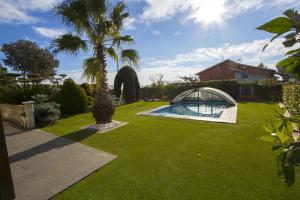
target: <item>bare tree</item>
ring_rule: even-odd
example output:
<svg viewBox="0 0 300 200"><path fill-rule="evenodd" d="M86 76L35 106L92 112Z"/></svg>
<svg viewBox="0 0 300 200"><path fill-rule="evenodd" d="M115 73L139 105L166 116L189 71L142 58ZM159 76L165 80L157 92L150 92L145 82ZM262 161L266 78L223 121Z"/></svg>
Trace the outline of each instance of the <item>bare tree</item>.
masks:
<svg viewBox="0 0 300 200"><path fill-rule="evenodd" d="M152 83L151 85L154 86L162 86L164 84L163 77L164 79L164 74L160 73L155 74L151 75L150 74L149 78Z"/></svg>

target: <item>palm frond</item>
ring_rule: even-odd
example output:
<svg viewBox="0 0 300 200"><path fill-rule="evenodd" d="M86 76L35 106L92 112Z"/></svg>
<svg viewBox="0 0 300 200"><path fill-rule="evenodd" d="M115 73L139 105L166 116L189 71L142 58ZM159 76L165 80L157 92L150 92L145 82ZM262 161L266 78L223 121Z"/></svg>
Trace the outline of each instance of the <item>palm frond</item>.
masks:
<svg viewBox="0 0 300 200"><path fill-rule="evenodd" d="M116 29L119 30L123 27L124 21L128 16L129 18L129 13L125 12L126 8L126 6L124 2L118 2L114 7L111 13L110 14L110 18L112 21Z"/></svg>
<svg viewBox="0 0 300 200"><path fill-rule="evenodd" d="M113 45L121 46L124 45L130 45L134 44L134 40L130 35L126 35L122 36L115 35L112 41L113 43Z"/></svg>
<svg viewBox="0 0 300 200"><path fill-rule="evenodd" d="M59 5L54 8L55 14L61 16L62 18L62 22L69 26L70 26L74 27L76 31L80 34L84 33L84 31L87 35L92 36L94 35L94 28L89 16L89 12L88 8L87 3L86 1L71 1L65 0L67 1L64 1Z"/></svg>
<svg viewBox="0 0 300 200"><path fill-rule="evenodd" d="M101 62L96 58L92 57L85 59L83 63L83 77L86 77L88 81L92 81L90 82L95 83L99 74L102 74Z"/></svg>
<svg viewBox="0 0 300 200"><path fill-rule="evenodd" d="M87 50L87 46L86 42L79 37L70 33L63 35L62 36L58 38L53 40L51 46L52 51L56 54L60 52L64 52L73 54L77 54L79 50L83 50L85 51Z"/></svg>
<svg viewBox="0 0 300 200"><path fill-rule="evenodd" d="M121 53L121 59L123 63L127 63L129 64L137 67L138 65L139 60L140 62L140 58L137 51L133 49L125 49L127 50L122 50Z"/></svg>
<svg viewBox="0 0 300 200"><path fill-rule="evenodd" d="M99 20L102 21L105 17L107 5L106 7L106 0L85 0L86 7L88 11L88 13L92 15L94 19L99 22Z"/></svg>
<svg viewBox="0 0 300 200"><path fill-rule="evenodd" d="M111 48L106 48L106 52L113 60L117 61L118 59L118 54L113 47L109 47Z"/></svg>

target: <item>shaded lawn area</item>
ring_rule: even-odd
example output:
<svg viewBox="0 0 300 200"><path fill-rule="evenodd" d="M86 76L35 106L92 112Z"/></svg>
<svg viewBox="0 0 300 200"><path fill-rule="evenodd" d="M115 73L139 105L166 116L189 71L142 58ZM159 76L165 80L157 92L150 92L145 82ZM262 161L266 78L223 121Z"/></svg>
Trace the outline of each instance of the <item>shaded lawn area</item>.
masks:
<svg viewBox="0 0 300 200"><path fill-rule="evenodd" d="M238 120L237 124L216 123L157 117L139 116L134 113L166 104L161 102L150 103L140 102L118 107L114 119L129 122L129 125L102 135L80 131L80 127L94 122L91 113L79 115L60 120L57 124L43 129L60 136L65 136L93 147L102 150L118 155L118 158L56 197L58 199L101 199L105 200L166 199L174 200L193 199L230 199L277 200L300 199L300 177L298 172L297 183L289 189L276 177L276 158L275 153L271 151L271 143L265 135L262 127L270 122L270 118L274 115L275 104L257 103L239 103L238 108Z"/></svg>

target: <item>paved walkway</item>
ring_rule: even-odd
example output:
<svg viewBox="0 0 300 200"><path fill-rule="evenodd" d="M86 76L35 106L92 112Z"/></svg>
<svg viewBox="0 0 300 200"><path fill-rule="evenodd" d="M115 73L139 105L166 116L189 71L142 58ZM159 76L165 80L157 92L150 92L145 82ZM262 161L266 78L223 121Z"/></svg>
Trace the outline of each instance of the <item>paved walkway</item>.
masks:
<svg viewBox="0 0 300 200"><path fill-rule="evenodd" d="M6 139L7 143L15 189L17 199L24 200L39 200L48 199L52 197L85 177L117 157L115 155L109 154L62 137L58 137L38 129L27 131L21 130L8 123L4 123Z"/></svg>

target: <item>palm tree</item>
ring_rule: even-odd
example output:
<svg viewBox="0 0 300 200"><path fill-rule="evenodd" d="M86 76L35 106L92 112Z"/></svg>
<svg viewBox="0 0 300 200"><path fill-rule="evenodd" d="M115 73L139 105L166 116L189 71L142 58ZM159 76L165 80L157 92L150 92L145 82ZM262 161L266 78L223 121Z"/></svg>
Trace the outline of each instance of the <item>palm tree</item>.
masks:
<svg viewBox="0 0 300 200"><path fill-rule="evenodd" d="M97 93L93 107L93 115L97 123L107 123L111 121L112 116L114 113L114 107L111 99L108 93L107 78L107 69L106 57L108 56L117 62L119 59L119 53L116 53L120 50L121 61L126 62L132 65L137 65L139 58L137 51L133 49L123 49L123 45L130 45L134 43L133 38L129 35L121 35L121 32L125 19L129 17L129 13L126 12L126 5L122 2L118 2L113 6L109 6L106 0L66 0L55 8L55 13L62 17L62 22L74 28L75 33L68 33L59 37L52 42L53 53L66 52L77 55L76 54L81 50L87 51L88 46L92 48L93 56L84 60L83 65L84 73L83 75L89 80L97 83Z"/></svg>

